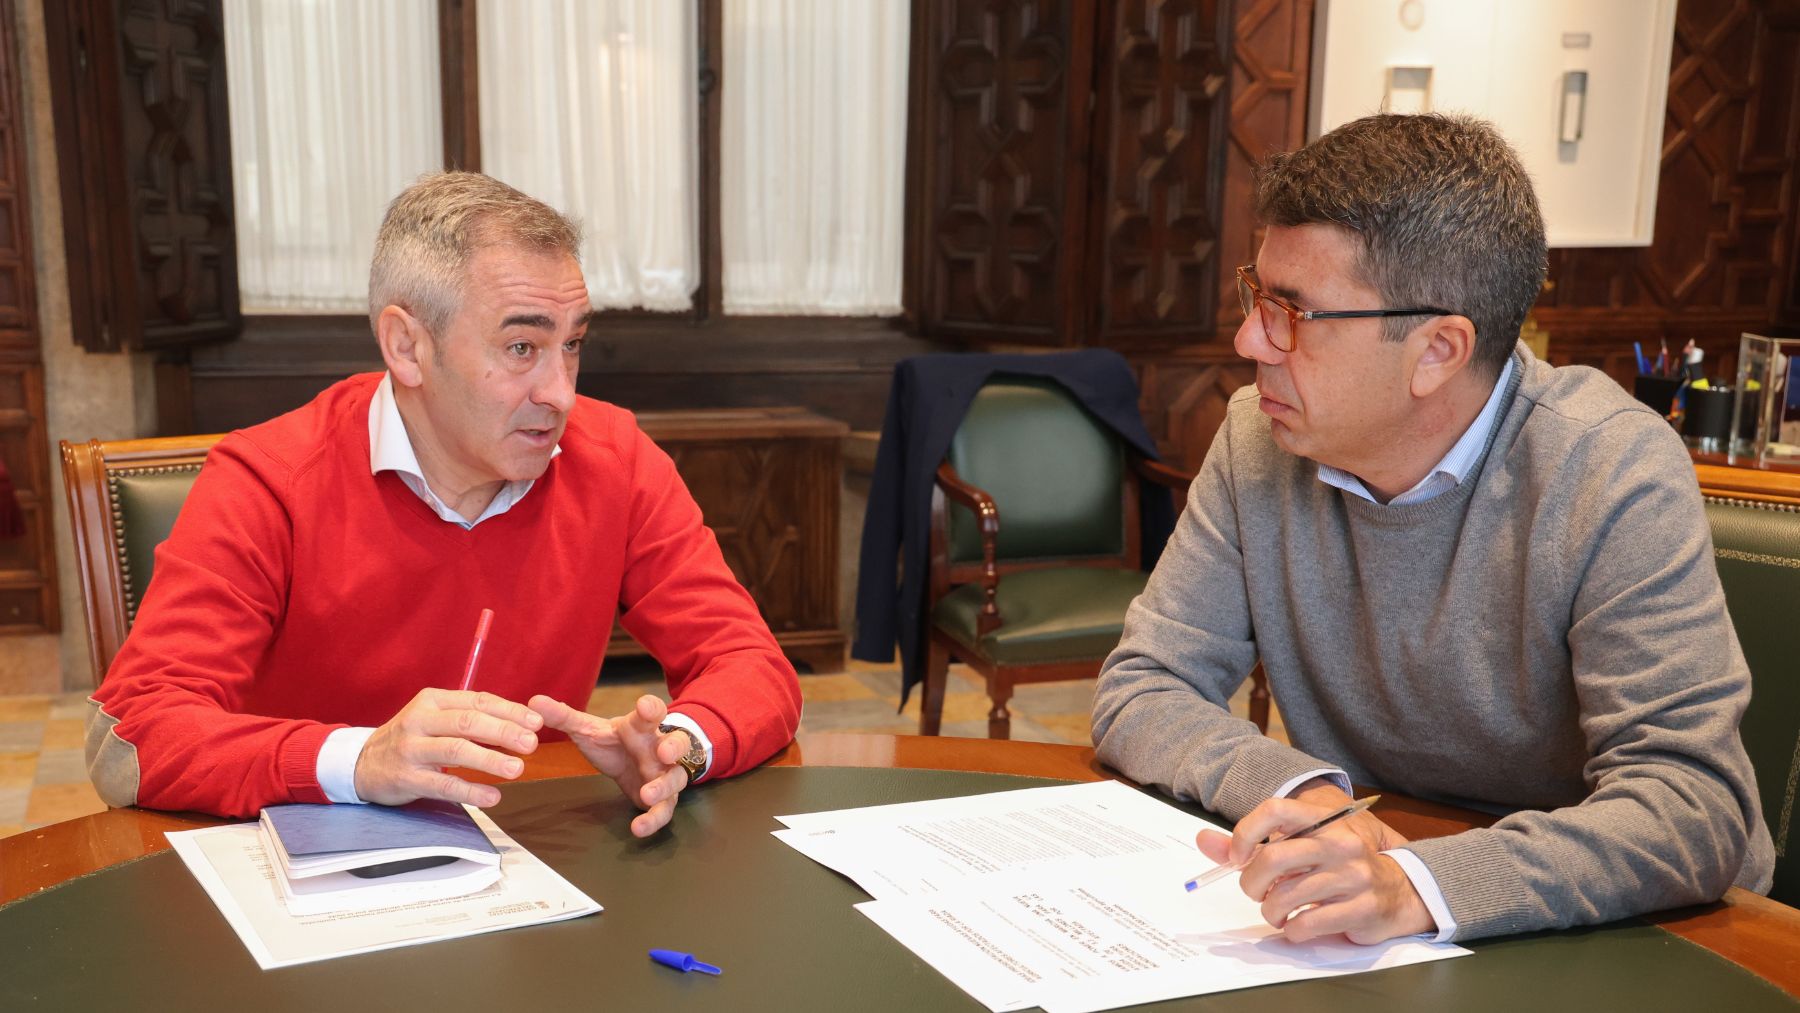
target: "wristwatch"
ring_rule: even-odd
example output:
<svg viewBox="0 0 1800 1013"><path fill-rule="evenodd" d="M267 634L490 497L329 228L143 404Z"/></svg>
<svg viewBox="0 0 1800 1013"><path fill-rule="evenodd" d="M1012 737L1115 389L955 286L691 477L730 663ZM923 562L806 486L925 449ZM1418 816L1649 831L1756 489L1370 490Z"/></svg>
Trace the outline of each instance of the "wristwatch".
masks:
<svg viewBox="0 0 1800 1013"><path fill-rule="evenodd" d="M690 745L687 751L677 759L676 763L687 771L689 785L697 781L706 768L706 756L705 751L698 739L688 728L666 723L658 726L658 732L666 734L678 731L683 732L688 737Z"/></svg>

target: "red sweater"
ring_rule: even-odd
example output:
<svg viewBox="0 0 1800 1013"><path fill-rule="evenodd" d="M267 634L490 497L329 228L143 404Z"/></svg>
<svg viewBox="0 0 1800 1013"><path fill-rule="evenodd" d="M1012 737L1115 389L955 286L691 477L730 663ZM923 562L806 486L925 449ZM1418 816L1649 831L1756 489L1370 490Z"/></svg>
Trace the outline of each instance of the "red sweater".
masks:
<svg viewBox="0 0 1800 1013"><path fill-rule="evenodd" d="M302 409L224 438L209 455L169 539L157 549L153 577L131 632L93 700L115 724L103 741L90 732L90 762L137 767L95 771L98 784L137 784L136 804L245 817L274 802L326 802L316 777L317 754L335 728L384 724L424 686L455 688L480 609L495 609L477 687L520 702L539 692L585 708L616 616L665 667L675 708L697 721L714 744L713 776L731 776L761 763L793 738L801 703L797 679L746 591L731 574L673 464L622 409L582 397L571 414L558 455L522 501L469 531L441 519L391 471L370 476L368 413L379 373L340 381Z"/></svg>

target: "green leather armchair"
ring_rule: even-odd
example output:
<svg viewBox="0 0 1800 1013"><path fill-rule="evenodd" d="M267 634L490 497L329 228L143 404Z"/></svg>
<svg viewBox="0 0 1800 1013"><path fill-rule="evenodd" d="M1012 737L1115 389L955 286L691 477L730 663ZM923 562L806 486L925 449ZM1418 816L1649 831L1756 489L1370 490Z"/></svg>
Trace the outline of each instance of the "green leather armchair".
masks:
<svg viewBox="0 0 1800 1013"><path fill-rule="evenodd" d="M83 601L95 686L99 685L128 632L153 569L154 550L168 535L208 451L220 438L219 434L111 442L92 440L82 445L60 440L64 479Z"/></svg>
<svg viewBox="0 0 1800 1013"><path fill-rule="evenodd" d="M984 676L992 706L987 718L990 738L1010 736L1009 700L1018 684L1094 677L1119 638L1126 609L1148 577L1140 568L1138 475L1184 492L1192 476L1128 453L1124 444L1054 381L1000 375L976 395L938 471L933 503L928 602L929 630L920 734L935 735L940 729L948 665L955 658Z"/></svg>
<svg viewBox="0 0 1800 1013"><path fill-rule="evenodd" d="M1795 639L1800 613L1800 497L1789 501L1777 490L1724 489L1709 483L1705 468L1701 478L1718 571L1734 626L1753 678L1752 699L1740 727L1743 741L1757 775L1763 810L1775 842L1777 861L1771 897L1788 905L1800 904L1800 835L1800 815L1795 812L1796 788L1800 778L1800 640ZM1731 476L1739 486L1753 476Z"/></svg>

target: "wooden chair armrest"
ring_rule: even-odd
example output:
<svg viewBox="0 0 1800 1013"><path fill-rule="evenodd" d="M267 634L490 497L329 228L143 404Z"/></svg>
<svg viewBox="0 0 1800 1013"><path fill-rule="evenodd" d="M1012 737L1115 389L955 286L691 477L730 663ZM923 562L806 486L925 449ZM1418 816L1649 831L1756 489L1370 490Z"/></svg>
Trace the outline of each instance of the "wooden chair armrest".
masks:
<svg viewBox="0 0 1800 1013"><path fill-rule="evenodd" d="M1001 626L1002 622L997 605L997 588L999 577L997 567L997 538L1000 526L998 507L991 495L979 488L962 480L947 461L940 464L935 476L937 485L947 498L963 505L975 513L982 547L983 563L981 571L981 581L984 592L984 602L978 617L977 634L983 636Z"/></svg>
<svg viewBox="0 0 1800 1013"><path fill-rule="evenodd" d="M994 530L998 530L998 509L991 495L985 491L961 479L948 461L940 464L934 479L948 497L975 512L980 522L980 528L985 534L991 525Z"/></svg>
<svg viewBox="0 0 1800 1013"><path fill-rule="evenodd" d="M1133 455L1132 460L1133 470L1142 478L1164 486L1180 493L1184 493L1196 477L1196 473L1173 467L1163 462Z"/></svg>
<svg viewBox="0 0 1800 1013"><path fill-rule="evenodd" d="M1174 507L1178 515L1185 511L1188 491L1195 477L1195 473L1180 469L1159 461L1132 454L1131 461L1132 470L1145 481L1166 487L1173 493Z"/></svg>

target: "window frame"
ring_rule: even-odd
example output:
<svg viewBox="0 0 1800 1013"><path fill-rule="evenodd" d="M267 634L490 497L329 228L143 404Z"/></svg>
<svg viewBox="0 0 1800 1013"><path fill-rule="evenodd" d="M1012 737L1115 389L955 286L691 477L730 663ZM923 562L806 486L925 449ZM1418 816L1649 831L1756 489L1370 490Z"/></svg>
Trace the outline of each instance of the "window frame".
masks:
<svg viewBox="0 0 1800 1013"><path fill-rule="evenodd" d="M723 48L723 0L694 0L699 10L699 77L700 284L690 311L602 310L583 356L578 391L637 410L667 410L695 405L812 404L812 398L792 386L801 378L839 390L855 404L814 404L815 408L865 429L878 428L882 397L895 363L908 356L959 347L952 341L922 337L914 329L911 307L914 262L909 253L903 260L901 315L726 315L722 306L722 245L719 239L720 54ZM299 403L348 373L383 368L378 350L370 341L367 314L245 313L237 340L193 352L193 378L210 386L208 424L237 425L255 413L243 400L253 396L257 405ZM438 0L444 167L480 170L478 49L474 0ZM679 374L681 394L673 393L668 381ZM918 128L909 110L908 143ZM193 417L192 397L184 399L186 415Z"/></svg>
<svg viewBox="0 0 1800 1013"><path fill-rule="evenodd" d="M720 207L722 105L720 92L723 62L723 0L694 0L697 14L699 131L697 168L698 184L699 277L691 308L686 311L659 311L640 308L600 310L599 320L680 323L726 327L739 317L727 316L723 311L722 250ZM445 168L481 171L477 5L484 0L438 0L440 61L440 85ZM805 331L840 332L852 320L860 331L867 321L889 320L899 329L905 315L866 314L851 316L753 316L740 319L785 321L790 327ZM909 286L902 277L903 306Z"/></svg>

